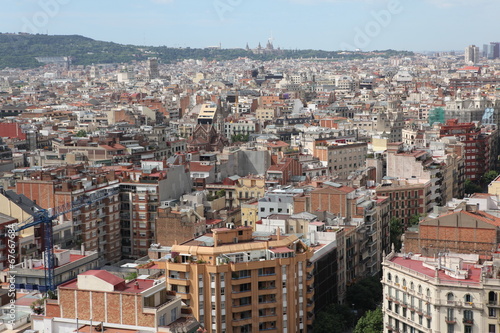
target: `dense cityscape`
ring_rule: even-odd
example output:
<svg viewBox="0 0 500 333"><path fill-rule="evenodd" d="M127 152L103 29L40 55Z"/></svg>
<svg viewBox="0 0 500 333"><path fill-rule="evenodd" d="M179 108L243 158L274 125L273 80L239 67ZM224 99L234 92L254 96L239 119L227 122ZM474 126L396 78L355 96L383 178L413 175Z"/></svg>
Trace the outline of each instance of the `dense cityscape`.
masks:
<svg viewBox="0 0 500 333"><path fill-rule="evenodd" d="M219 46L170 58L157 49L126 47L137 60L113 61L113 51L93 64L92 52L83 57L58 53L27 56L15 67L15 58L0 54L0 159L0 332L106 332L110 333L203 332L348 332L361 333L500 332L500 176L500 43L464 46L463 51L438 52L354 51L296 53L276 47L271 37L265 42L226 52ZM32 42L46 35L6 34ZM86 42L79 37L71 47Z"/></svg>

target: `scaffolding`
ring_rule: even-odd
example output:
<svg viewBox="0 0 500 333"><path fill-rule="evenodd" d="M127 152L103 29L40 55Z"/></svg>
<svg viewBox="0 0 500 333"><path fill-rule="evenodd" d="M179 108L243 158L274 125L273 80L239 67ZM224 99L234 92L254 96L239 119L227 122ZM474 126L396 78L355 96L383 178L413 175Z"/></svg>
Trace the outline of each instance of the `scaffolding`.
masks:
<svg viewBox="0 0 500 333"><path fill-rule="evenodd" d="M442 107L438 107L433 109L429 112L429 118L428 116L429 123L431 126L435 124L435 123L439 123L444 124L445 122L445 112L443 108Z"/></svg>

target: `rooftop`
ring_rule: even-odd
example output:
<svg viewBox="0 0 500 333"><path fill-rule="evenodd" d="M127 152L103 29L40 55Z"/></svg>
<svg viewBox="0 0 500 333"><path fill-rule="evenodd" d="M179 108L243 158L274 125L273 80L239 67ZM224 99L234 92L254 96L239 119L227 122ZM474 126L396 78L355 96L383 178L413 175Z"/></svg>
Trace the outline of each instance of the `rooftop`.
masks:
<svg viewBox="0 0 500 333"><path fill-rule="evenodd" d="M461 262L460 268L468 272L464 275L456 275L452 274L456 270L450 267L446 267L444 262L442 266L435 261L434 258L414 257L410 258L405 258L401 256L394 256L390 261L390 262L411 270L417 273L425 275L430 278L436 278L436 269L440 266L437 275L442 283L450 282L451 283L479 283L481 274L481 268L478 268L473 262Z"/></svg>

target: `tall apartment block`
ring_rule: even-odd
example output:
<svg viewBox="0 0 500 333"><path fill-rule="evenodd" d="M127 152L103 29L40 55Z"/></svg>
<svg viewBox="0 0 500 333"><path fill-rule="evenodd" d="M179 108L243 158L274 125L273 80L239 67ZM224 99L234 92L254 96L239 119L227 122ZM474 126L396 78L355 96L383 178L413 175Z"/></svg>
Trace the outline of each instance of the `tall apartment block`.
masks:
<svg viewBox="0 0 500 333"><path fill-rule="evenodd" d="M256 332L262 331L273 332L310 332L314 314L313 264L309 260L313 255L313 250L294 235L286 236L276 235L264 238L252 237L252 227L240 227L235 229L214 229L212 234L207 234L194 240L172 247L170 259L160 262L166 269L167 289L176 291L183 301L191 310L194 316L209 333Z"/></svg>
<svg viewBox="0 0 500 333"><path fill-rule="evenodd" d="M148 68L148 78L151 79L155 79L160 77L160 74L158 66L158 59L156 58L149 58L147 62Z"/></svg>
<svg viewBox="0 0 500 333"><path fill-rule="evenodd" d="M117 177L120 181L120 198L121 206L120 215L122 246L123 256L131 258L139 258L145 256L151 244L155 243L156 221L158 208L163 201L179 197L190 190L191 182L184 166L173 166L166 168L163 161L143 161L140 168L127 167L115 169Z"/></svg>
<svg viewBox="0 0 500 333"><path fill-rule="evenodd" d="M478 47L474 45L471 45L465 48L465 62L468 63L475 63L479 62L479 57L480 53L479 51L479 47Z"/></svg>
<svg viewBox="0 0 500 333"><path fill-rule="evenodd" d="M48 209L63 207L70 208L72 203L93 200L92 204L84 206L77 210L68 213L60 217L61 220L72 222L72 232L74 236L74 247L84 246L89 251L98 251L100 263L117 262L121 257L121 246L119 204L118 192L119 182L115 177L113 172L108 172L98 169L93 170L80 165L63 167L48 169L31 173L16 182L16 192L25 195L43 208Z"/></svg>

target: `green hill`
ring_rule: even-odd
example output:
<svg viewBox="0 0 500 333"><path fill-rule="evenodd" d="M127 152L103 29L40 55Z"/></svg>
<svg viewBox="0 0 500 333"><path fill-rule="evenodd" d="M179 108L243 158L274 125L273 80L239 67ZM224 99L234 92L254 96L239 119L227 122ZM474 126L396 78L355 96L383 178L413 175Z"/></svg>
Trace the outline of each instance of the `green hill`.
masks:
<svg viewBox="0 0 500 333"><path fill-rule="evenodd" d="M73 65L85 65L107 63L126 63L136 60L145 60L149 57L156 56L164 63L171 63L179 60L188 59L227 60L243 57L262 60L271 60L277 58L323 58L346 59L373 57L374 53L362 53L358 52L346 54L334 51L306 50L284 50L277 54L268 54L256 55L243 49L210 49L157 47L126 45L110 42L98 41L78 35L55 35L7 34L0 34L0 70L7 67L14 68L33 68L41 65L34 57L68 56L73 58ZM380 56L388 57L394 55L414 55L410 52L389 50L378 52Z"/></svg>

